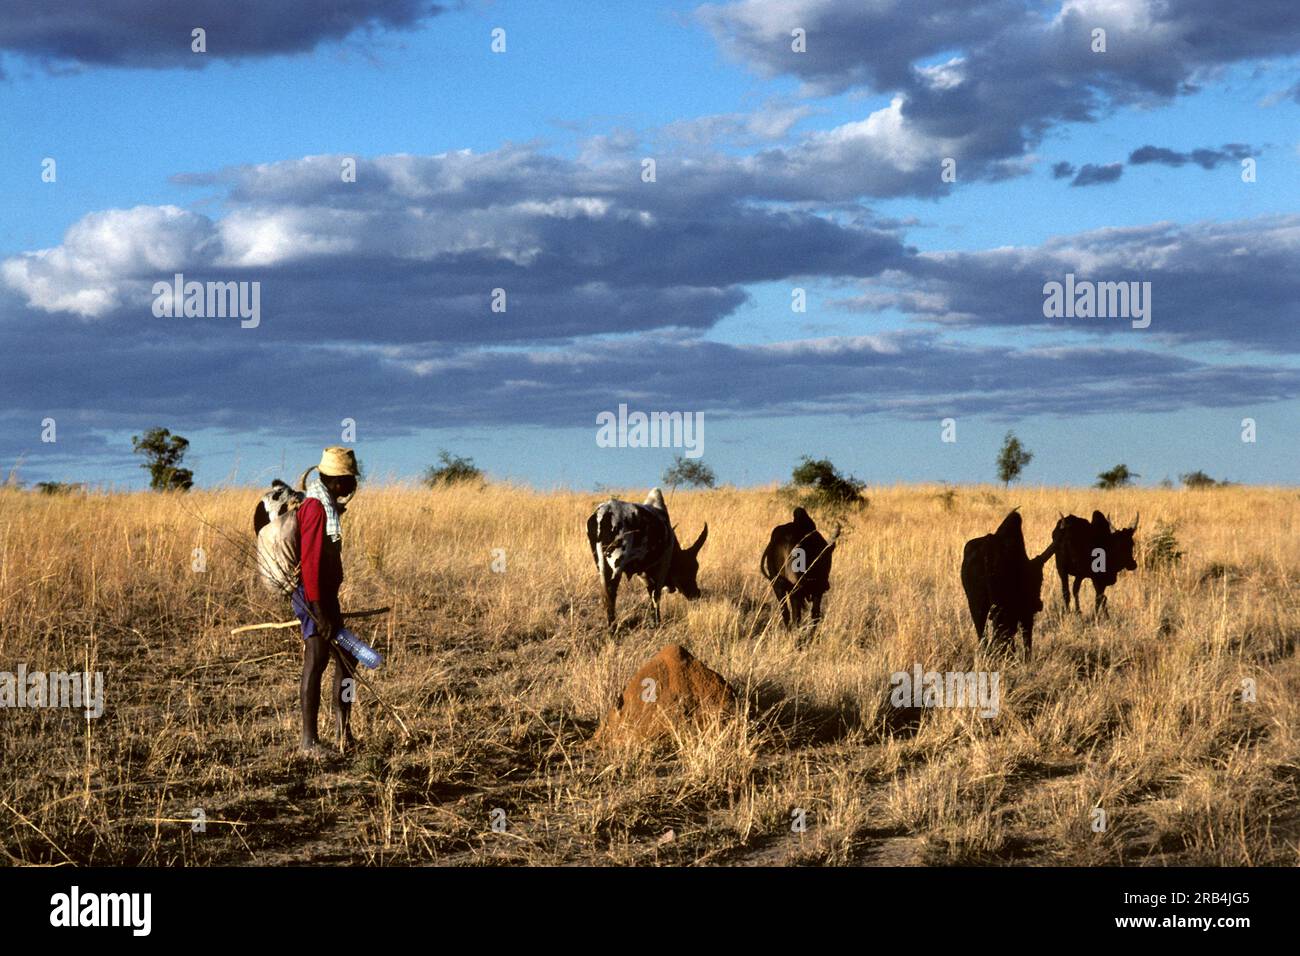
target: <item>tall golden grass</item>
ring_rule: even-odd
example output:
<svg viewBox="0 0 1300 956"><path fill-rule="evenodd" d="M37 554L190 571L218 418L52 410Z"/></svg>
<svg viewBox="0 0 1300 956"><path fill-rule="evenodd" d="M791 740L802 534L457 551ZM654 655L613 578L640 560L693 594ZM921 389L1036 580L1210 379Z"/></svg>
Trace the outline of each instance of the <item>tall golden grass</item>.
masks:
<svg viewBox="0 0 1300 956"><path fill-rule="evenodd" d="M104 672L106 714L93 722L66 710L0 709L0 848L11 863L74 864L354 863L833 864L853 863L1294 864L1300 861L1300 669L1297 665L1300 494L1293 489L1235 488L1194 491L898 486L868 489L871 506L846 518L822 627L813 637L784 631L757 565L770 528L790 515L772 488L674 493L668 506L683 538L709 523L697 603L666 594L660 630L644 625L645 591L634 581L620 593L621 633L608 636L583 524L599 495L538 492L511 486L364 488L345 518L345 608L389 604L394 612L357 627L388 659L371 680L412 730L408 738L364 690L353 716L360 747L320 762L297 753L300 640L292 630L229 636L231 627L290 616L256 586L250 554L254 490L49 496L0 491L0 668ZM1142 515L1139 543L1161 524L1174 528L1182 561L1125 575L1110 593L1110 618L1091 620L1092 586L1084 585L1084 615L1065 614L1050 563L1031 663L980 656L957 576L963 541L992 530L1013 505L1021 508L1030 553L1045 548L1058 513ZM593 749L588 741L625 680L667 642L679 642L730 680L750 704L742 718L653 749ZM998 669L1003 698L997 719L949 708L904 714L889 705L890 673L919 665L928 670ZM210 821L202 833L187 824L198 807Z"/></svg>

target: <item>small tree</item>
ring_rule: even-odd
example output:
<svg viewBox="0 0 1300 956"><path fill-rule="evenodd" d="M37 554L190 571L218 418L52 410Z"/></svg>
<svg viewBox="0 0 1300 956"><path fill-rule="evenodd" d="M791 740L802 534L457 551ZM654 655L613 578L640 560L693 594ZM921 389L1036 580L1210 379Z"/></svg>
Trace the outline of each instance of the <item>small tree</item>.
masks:
<svg viewBox="0 0 1300 956"><path fill-rule="evenodd" d="M1033 457L1033 453L1025 449L1013 432L1009 431L1005 436L1003 444L996 461L998 478L1004 482L1004 488L1008 487L1010 481L1018 479L1023 470L1031 461Z"/></svg>
<svg viewBox="0 0 1300 956"><path fill-rule="evenodd" d="M145 462L140 466L150 472L150 486L152 490L161 491L179 490L188 491L193 485L193 474L191 470L179 467L189 446L189 441L181 436L172 434L167 428L155 427L146 432L143 437L132 436L133 452L145 456Z"/></svg>
<svg viewBox="0 0 1300 956"><path fill-rule="evenodd" d="M1213 488L1228 483L1217 481L1201 470L1197 470L1190 473L1180 475L1180 480L1185 487L1191 489Z"/></svg>
<svg viewBox="0 0 1300 956"><path fill-rule="evenodd" d="M819 500L830 505L860 504L866 502L861 494L866 484L851 475L845 476L827 459L816 460L804 455L800 463L792 470L792 484L797 489L812 489Z"/></svg>
<svg viewBox="0 0 1300 956"><path fill-rule="evenodd" d="M1135 479L1140 477L1139 474L1130 472L1126 465L1122 463L1109 470L1100 473L1095 487L1102 489L1113 489L1127 486Z"/></svg>
<svg viewBox="0 0 1300 956"><path fill-rule="evenodd" d="M459 456L453 456L445 450L439 450L439 464L435 466L431 465L424 472L423 481L426 485L433 487L471 481L480 481L484 478L481 469L474 465L472 459Z"/></svg>
<svg viewBox="0 0 1300 956"><path fill-rule="evenodd" d="M688 459L676 454L672 465L661 475L661 481L674 489L678 486L714 488L716 484L716 474L700 459Z"/></svg>

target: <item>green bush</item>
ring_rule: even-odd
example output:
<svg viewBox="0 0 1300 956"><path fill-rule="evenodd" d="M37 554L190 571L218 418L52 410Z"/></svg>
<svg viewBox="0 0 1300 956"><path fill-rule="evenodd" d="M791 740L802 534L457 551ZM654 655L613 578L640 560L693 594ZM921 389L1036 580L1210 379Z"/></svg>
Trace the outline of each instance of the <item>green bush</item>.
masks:
<svg viewBox="0 0 1300 956"><path fill-rule="evenodd" d="M678 454L671 465L661 476L662 483L674 489L678 486L714 488L716 484L716 474L700 459L688 459Z"/></svg>
<svg viewBox="0 0 1300 956"><path fill-rule="evenodd" d="M1225 481L1217 481L1201 470L1197 470L1192 472L1180 475L1180 480L1187 489L1202 489L1228 486L1231 482Z"/></svg>
<svg viewBox="0 0 1300 956"><path fill-rule="evenodd" d="M428 466L423 475L423 483L430 487L467 482L482 482L484 478L482 470L475 466L472 459L459 456L452 456L447 450L440 450L439 455L439 464Z"/></svg>
<svg viewBox="0 0 1300 956"><path fill-rule="evenodd" d="M805 455L792 472L792 482L781 489L783 496L816 506L821 505L833 508L862 507L868 505L868 500L862 493L866 484L851 475L845 476L827 459L814 459Z"/></svg>
<svg viewBox="0 0 1300 956"><path fill-rule="evenodd" d="M1130 472L1126 464L1121 464L1099 474L1095 487L1101 489L1111 489L1128 486L1134 479L1141 477L1138 473Z"/></svg>

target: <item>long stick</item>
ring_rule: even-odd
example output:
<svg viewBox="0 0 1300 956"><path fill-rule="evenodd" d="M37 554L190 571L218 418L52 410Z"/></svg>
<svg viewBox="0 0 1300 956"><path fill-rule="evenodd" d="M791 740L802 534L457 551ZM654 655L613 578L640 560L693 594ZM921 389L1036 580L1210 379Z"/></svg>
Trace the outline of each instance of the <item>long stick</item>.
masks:
<svg viewBox="0 0 1300 956"><path fill-rule="evenodd" d="M297 620L292 621L260 623L247 625L232 629L230 633L234 635L256 630L273 629L286 629L301 626L301 622ZM392 607L381 607L359 611L343 612L341 616L345 619L368 617L390 612Z"/></svg>

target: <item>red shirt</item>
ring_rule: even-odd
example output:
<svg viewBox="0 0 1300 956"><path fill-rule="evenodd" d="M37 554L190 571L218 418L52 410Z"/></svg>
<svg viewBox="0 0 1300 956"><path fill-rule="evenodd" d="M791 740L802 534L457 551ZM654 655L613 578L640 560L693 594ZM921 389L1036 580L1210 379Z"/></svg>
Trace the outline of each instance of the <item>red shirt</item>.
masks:
<svg viewBox="0 0 1300 956"><path fill-rule="evenodd" d="M300 560L302 584L306 599L311 601L336 600L343 580L340 545L332 541L325 532L325 513L323 505L315 499L307 498L300 506L297 513L300 539Z"/></svg>

